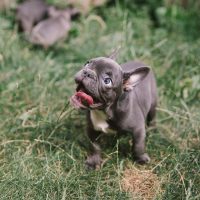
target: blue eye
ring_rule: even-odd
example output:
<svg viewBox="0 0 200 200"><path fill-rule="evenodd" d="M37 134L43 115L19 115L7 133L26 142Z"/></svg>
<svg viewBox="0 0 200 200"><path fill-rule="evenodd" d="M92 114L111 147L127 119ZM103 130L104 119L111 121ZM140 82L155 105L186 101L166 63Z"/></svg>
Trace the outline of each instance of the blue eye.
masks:
<svg viewBox="0 0 200 200"><path fill-rule="evenodd" d="M112 82L111 78L106 78L105 77L104 82L106 85L110 85L111 87Z"/></svg>

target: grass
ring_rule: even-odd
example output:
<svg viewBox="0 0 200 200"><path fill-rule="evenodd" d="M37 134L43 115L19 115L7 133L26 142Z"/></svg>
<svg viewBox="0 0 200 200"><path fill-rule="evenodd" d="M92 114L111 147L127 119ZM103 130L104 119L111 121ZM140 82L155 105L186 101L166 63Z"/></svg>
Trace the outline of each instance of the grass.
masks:
<svg viewBox="0 0 200 200"><path fill-rule="evenodd" d="M133 11L117 3L110 7L92 11L91 16L74 21L70 36L64 43L59 43L47 50L33 46L24 40L22 35L18 34L12 10L0 14L0 149L0 199L113 199L131 199L131 195L123 190L121 181L124 170L133 165L139 170L150 170L157 175L163 192L158 195L157 199L183 199L192 200L200 198L200 141L199 126L200 116L199 112L200 106L199 100L200 96L200 73L199 50L200 40L188 38L184 30L181 34L174 29L169 30L164 26L154 29L145 6ZM122 49L118 59L119 63L132 59L142 59L152 67L156 73L159 91L159 103L157 121L157 129L148 129L149 135L147 145L147 149L152 159L151 163L146 166L140 166L133 163L131 159L128 137L118 139L110 138L114 140L103 150L103 156L106 161L101 170L89 172L84 169L84 161L87 154L87 139L85 133L85 120L84 112L75 111L69 104L69 97L73 94L75 87L73 76L88 59L92 57L108 55L114 49L121 45ZM103 21L95 15L101 15Z"/></svg>

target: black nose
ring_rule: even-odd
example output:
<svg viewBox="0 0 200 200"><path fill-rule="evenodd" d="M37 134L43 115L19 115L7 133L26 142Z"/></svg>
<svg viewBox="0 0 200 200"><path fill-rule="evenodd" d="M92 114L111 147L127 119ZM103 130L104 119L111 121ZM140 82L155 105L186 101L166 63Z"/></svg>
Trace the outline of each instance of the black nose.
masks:
<svg viewBox="0 0 200 200"><path fill-rule="evenodd" d="M84 69L80 71L75 75L75 81L77 84L81 83L84 78L90 78L95 80L96 79L95 76L95 72L92 70L88 69Z"/></svg>

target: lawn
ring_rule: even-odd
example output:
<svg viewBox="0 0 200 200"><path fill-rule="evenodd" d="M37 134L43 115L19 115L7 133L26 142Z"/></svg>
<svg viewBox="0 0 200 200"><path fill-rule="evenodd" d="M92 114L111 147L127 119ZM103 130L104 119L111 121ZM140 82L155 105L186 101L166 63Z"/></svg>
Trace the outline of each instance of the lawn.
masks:
<svg viewBox="0 0 200 200"><path fill-rule="evenodd" d="M151 172L159 183L159 188L153 199L180 200L184 199L191 200L200 199L200 87L200 34L199 23L200 15L196 15L197 6L190 6L187 11L177 5L167 6L161 3L155 8L159 24L155 24L149 16L151 4L138 5L127 0L122 3L118 1L111 5L92 10L88 16L79 18L73 21L72 29L67 39L46 50L28 43L18 31L14 18L15 13L13 9L0 13L0 199L92 199L145 199L140 194L127 191L123 186L124 172L128 169L139 171L141 175L145 171ZM137 165L132 161L129 142L130 136L120 138L108 137L108 142L103 151L104 164L102 168L96 171L86 171L84 161L87 155L87 139L85 131L86 125L84 111L76 111L69 104L69 99L75 90L74 75L83 65L87 60L93 57L109 55L118 46L122 46L117 61L121 63L133 59L140 59L150 65L155 72L157 79L159 94L159 101L157 119L157 128L148 128L147 150L151 157L151 163L144 166ZM55 3L59 1L49 1Z"/></svg>

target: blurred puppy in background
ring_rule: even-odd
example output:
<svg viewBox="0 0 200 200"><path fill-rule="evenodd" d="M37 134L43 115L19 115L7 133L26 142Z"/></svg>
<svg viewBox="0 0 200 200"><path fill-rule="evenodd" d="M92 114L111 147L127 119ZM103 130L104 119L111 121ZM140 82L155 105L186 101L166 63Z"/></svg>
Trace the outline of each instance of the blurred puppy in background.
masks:
<svg viewBox="0 0 200 200"><path fill-rule="evenodd" d="M25 1L17 7L17 10L16 19L19 24L20 28L23 31L28 35L31 31L34 25L35 25L42 20L47 16L49 6L42 0L29 0Z"/></svg>
<svg viewBox="0 0 200 200"><path fill-rule="evenodd" d="M71 27L71 18L75 15L77 15L79 11L77 9L71 8L67 8L63 10L61 10L57 9L53 6L48 9L48 12L49 18L38 23L33 29L30 35L29 41L34 44L41 45L46 48L54 44L55 43L59 40L64 39L68 36L68 33Z"/></svg>

